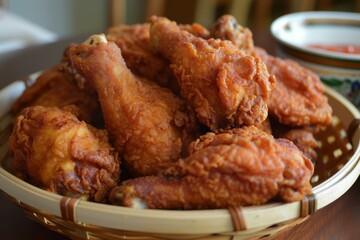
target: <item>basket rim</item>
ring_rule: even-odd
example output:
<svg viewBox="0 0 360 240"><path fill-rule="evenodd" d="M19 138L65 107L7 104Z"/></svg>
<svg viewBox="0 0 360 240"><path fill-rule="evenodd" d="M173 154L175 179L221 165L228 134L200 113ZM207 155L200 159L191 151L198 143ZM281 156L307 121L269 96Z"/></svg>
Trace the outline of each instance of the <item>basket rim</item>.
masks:
<svg viewBox="0 0 360 240"><path fill-rule="evenodd" d="M168 210L146 209L137 209L98 203L89 202L80 200L76 207L76 213L75 222L81 224L89 224L99 226L106 228L153 233L160 232L163 234L204 234L229 233L234 232L234 226L229 209L191 210ZM16 177L0 166L0 189L17 200L42 211L58 217L62 217L60 203L63 197L54 193L49 192L34 186ZM334 201L347 191L357 179L360 174L360 145L359 143L354 153L344 167L331 177L319 185L314 187L313 191L315 195L315 210L322 208ZM241 210L247 226L247 230L251 230L259 228L266 228L272 225L291 220L299 219L301 216L302 201L287 203L282 202L263 204L264 205L243 207ZM340 103L343 107L347 109L355 119L360 119L360 112L349 101L334 90L326 87L326 93ZM6 96L12 91L22 91L18 83L14 83L6 87ZM360 137L356 136L356 142L360 142ZM3 94L4 90L0 90L0 99ZM9 146L0 146L5 148ZM334 191L334 186L337 187Z"/></svg>

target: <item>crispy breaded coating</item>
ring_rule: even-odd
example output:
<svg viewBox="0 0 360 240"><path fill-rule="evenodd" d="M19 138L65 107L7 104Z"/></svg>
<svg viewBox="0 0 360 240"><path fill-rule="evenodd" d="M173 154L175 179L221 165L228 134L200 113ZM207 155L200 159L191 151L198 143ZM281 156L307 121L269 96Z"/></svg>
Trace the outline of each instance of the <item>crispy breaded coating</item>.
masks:
<svg viewBox="0 0 360 240"><path fill-rule="evenodd" d="M219 131L219 129L237 127L244 125L259 125L267 118L267 103L271 91L275 84L275 79L269 76L265 65L260 58L256 58L246 55L230 42L217 39L211 39L207 40L200 38L180 29L176 23L161 17L153 17L150 33L151 42L154 49L170 62L172 71L177 80L180 87L182 97L186 100L190 107L196 114L200 122L208 127L213 131Z"/></svg>
<svg viewBox="0 0 360 240"><path fill-rule="evenodd" d="M271 119L271 124L272 134L277 138L284 138L289 140L293 142L304 154L306 156L311 160L315 162L318 156L317 155L318 142L315 138L314 134L318 132L320 128L312 126L297 127L281 124L277 121L275 119Z"/></svg>
<svg viewBox="0 0 360 240"><path fill-rule="evenodd" d="M192 23L194 24L180 24L178 25L180 29L188 32L197 37L200 37L204 39L208 39L211 38L211 35L208 29L202 25L197 23Z"/></svg>
<svg viewBox="0 0 360 240"><path fill-rule="evenodd" d="M294 126L315 125L328 125L331 123L332 113L332 109L328 102L328 100L324 93L325 87L318 75L308 69L289 59L283 59L269 55L264 49L256 48L256 53L265 63L268 69L269 73L275 76L277 81L276 87L272 91L268 105L269 107L269 113L281 123Z"/></svg>
<svg viewBox="0 0 360 240"><path fill-rule="evenodd" d="M223 40L229 40L241 50L248 53L252 52L254 48L254 44L252 36L252 32L247 28L240 25L234 17L230 15L223 15L212 25L210 33L212 37Z"/></svg>
<svg viewBox="0 0 360 240"><path fill-rule="evenodd" d="M122 54L127 66L132 72L155 82L164 87L171 87L172 82L172 78L168 62L158 54L152 51L150 44L150 23L145 23L143 24L125 25L125 24L116 26L108 29L106 37L108 41L115 42L121 50Z"/></svg>
<svg viewBox="0 0 360 240"><path fill-rule="evenodd" d="M63 73L59 69L59 65L46 70L40 74L40 75L32 85L25 89L23 93L15 102L12 107L11 111L16 115L25 107L38 105L48 107L57 107L61 108L70 105L75 105L78 110L78 117L88 123L96 125L100 125L102 121L100 105L97 99L97 96L79 89L77 85L66 80Z"/></svg>
<svg viewBox="0 0 360 240"><path fill-rule="evenodd" d="M66 196L75 197L80 197L97 202L106 202L108 191L119 183L120 167L119 169L120 161L117 154L109 143L106 130L98 130L82 121L79 121L73 114L55 107L32 106L24 109L17 118L14 124L14 129L10 139L10 150L14 156L11 168L15 175L34 184L40 188Z"/></svg>
<svg viewBox="0 0 360 240"><path fill-rule="evenodd" d="M69 45L64 52L60 64L43 72L32 86L28 87L13 106L13 130L10 140L10 150L14 157L10 170L15 175L39 187L65 196L85 198L91 201L108 203L135 208L174 209L216 209L240 206L258 205L270 202L290 202L302 200L304 196L312 193L311 179L318 154L322 155L322 148L316 149L318 144L316 131L325 128L332 120L332 110L325 93L325 86L314 72L293 61L272 56L262 49L255 46L250 29L240 25L233 16L223 15L208 29L199 24L178 24L164 17L151 16L147 23L128 25L123 24L108 29L106 34L92 35L83 43Z"/></svg>
<svg viewBox="0 0 360 240"><path fill-rule="evenodd" d="M122 54L127 66L132 72L157 83L158 84L163 87L167 87L178 93L178 86L171 73L169 63L160 55L153 51L150 45L150 23L144 23L142 24L136 24L130 25L122 24L108 29L106 35L107 40L114 42L118 45L122 52ZM180 29L187 31L196 36L204 38L209 38L210 34L208 30L200 24L195 23L191 24L180 25Z"/></svg>
<svg viewBox="0 0 360 240"><path fill-rule="evenodd" d="M240 25L233 16L228 15L224 15L217 20L212 27L211 33L212 37L224 40L229 40L241 50L254 56L260 57L265 63L268 70L269 74L274 75L276 79L276 86L272 92L268 103L269 113L283 124L297 126L301 126L317 124L322 125L327 125L331 122L332 109L328 103L327 98L324 94L324 86L317 75L310 70L289 59L283 59L272 56L262 49L254 46L252 35L250 30Z"/></svg>
<svg viewBox="0 0 360 240"><path fill-rule="evenodd" d="M277 139L253 126L234 129L218 134L212 133L206 134L191 144L189 157L180 160L159 175L127 180L119 187L114 189L110 196L112 203L117 203L129 207L141 207L167 209L192 209L225 208L232 206L241 206L262 204L278 196L285 202L301 200L305 194L310 194L312 190L309 182L314 169L312 164L293 143L285 139Z"/></svg>
<svg viewBox="0 0 360 240"><path fill-rule="evenodd" d="M121 51L115 43L107 42L105 38L97 35L90 38L84 43L70 47L68 53L69 62L67 65L87 82L98 93L106 127L113 141L115 147L123 157L124 165L132 176L141 176L155 174L166 168L180 157L183 149L183 142L187 142L187 138L195 133L192 123L191 118L184 110L186 110L182 100L173 94L169 89L163 88L152 82L134 75L127 67L121 55Z"/></svg>

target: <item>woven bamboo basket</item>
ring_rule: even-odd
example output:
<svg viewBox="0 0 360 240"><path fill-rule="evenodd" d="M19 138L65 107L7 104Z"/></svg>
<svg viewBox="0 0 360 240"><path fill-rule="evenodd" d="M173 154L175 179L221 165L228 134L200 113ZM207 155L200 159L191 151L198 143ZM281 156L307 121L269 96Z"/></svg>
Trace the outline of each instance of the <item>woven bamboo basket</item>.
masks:
<svg viewBox="0 0 360 240"><path fill-rule="evenodd" d="M271 237L304 221L309 218L311 214L333 202L347 191L357 179L360 173L360 164L359 160L360 150L360 133L359 129L360 121L360 113L350 102L336 92L330 89L325 90L334 111L334 117L331 126L321 131L316 137L319 142L318 159L315 164L315 172L311 181L313 186L313 194L301 201L290 203L274 202L258 206L242 207L227 209L180 211L181 210L166 210L134 209L90 202L65 197L48 192L31 185L15 177L6 170L7 163L12 160L8 148L8 139L11 132L11 116L8 112L13 101L25 90L24 82L19 81L13 83L0 91L0 101L2 105L0 112L0 188L11 200L22 208L32 220L40 223L46 227L74 239L261 239Z"/></svg>

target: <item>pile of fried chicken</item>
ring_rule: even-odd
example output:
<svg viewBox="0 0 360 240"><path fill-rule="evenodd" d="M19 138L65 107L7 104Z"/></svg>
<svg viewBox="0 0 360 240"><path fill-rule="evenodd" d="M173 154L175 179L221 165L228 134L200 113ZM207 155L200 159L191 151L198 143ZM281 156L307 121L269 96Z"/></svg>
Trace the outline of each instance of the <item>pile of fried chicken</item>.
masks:
<svg viewBox="0 0 360 240"><path fill-rule="evenodd" d="M262 204L271 201L291 202L301 200L305 195L313 193L310 181L314 170L317 142L313 134L331 123L332 110L324 93L324 86L317 75L293 61L271 56L264 50L254 45L251 30L240 25L231 15L223 15L208 29L198 24L182 25L163 17L152 16L145 24L121 25L108 29L107 33L90 36L84 43L68 45L59 64L43 72L32 86L26 89L12 107L14 117L12 134L10 138L10 150L13 155L11 170L16 176L44 189L66 196L77 197L92 201L137 208L178 209L209 209Z"/></svg>

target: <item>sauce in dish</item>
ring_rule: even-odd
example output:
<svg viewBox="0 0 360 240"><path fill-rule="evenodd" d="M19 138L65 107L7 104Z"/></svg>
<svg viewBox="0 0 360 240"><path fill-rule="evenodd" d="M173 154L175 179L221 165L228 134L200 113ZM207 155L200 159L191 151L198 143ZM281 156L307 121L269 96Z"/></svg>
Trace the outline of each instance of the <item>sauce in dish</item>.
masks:
<svg viewBox="0 0 360 240"><path fill-rule="evenodd" d="M322 44L309 44L308 46L312 48L314 48L329 51L333 52L337 52L351 54L360 54L360 45L346 44L334 44L330 45Z"/></svg>

